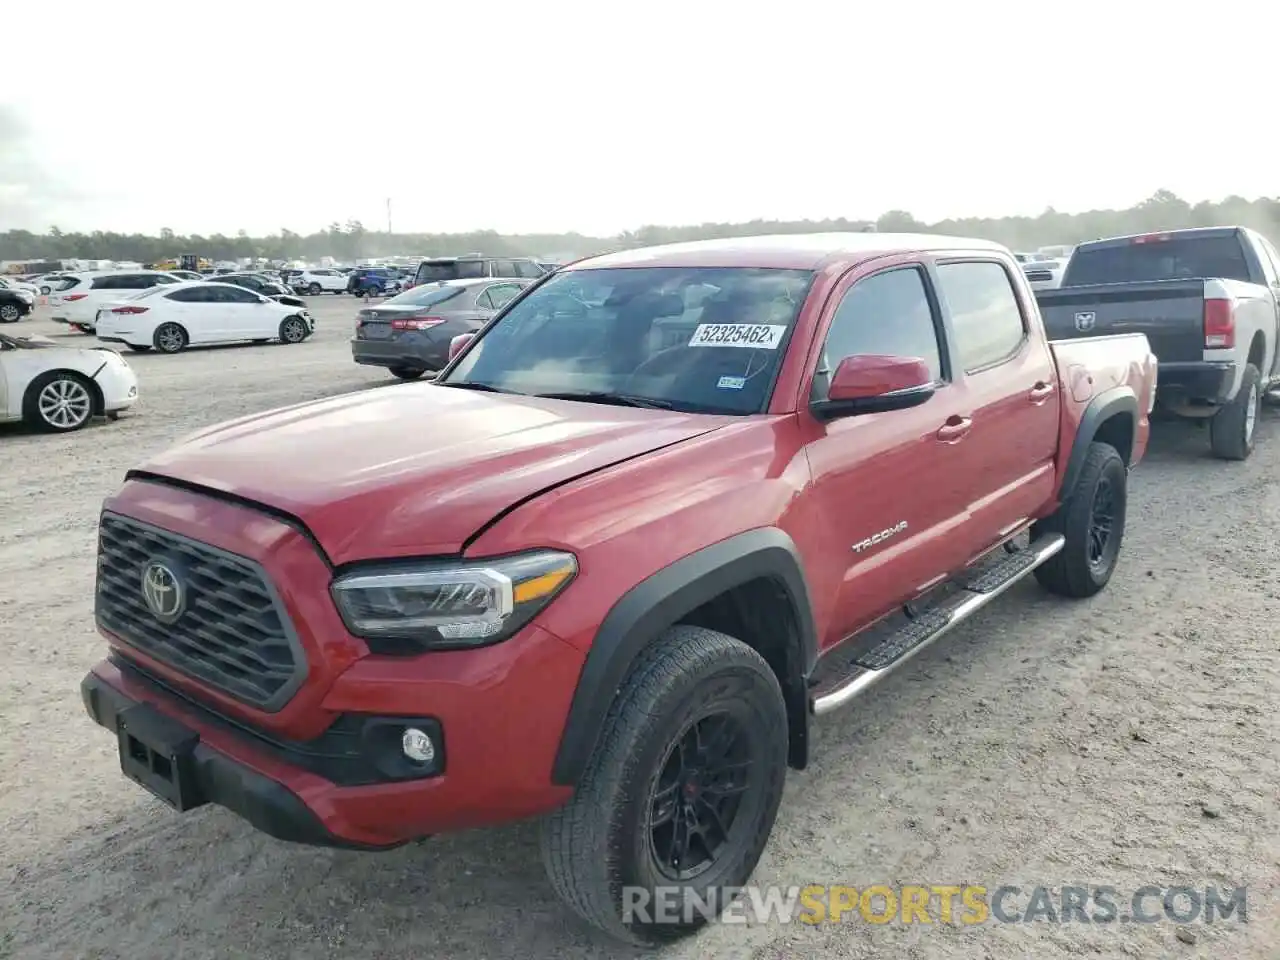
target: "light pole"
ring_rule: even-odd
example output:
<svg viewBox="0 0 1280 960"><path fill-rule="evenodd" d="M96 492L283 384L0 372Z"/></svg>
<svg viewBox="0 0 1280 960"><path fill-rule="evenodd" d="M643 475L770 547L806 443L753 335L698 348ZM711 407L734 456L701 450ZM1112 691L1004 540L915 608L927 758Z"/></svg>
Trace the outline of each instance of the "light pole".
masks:
<svg viewBox="0 0 1280 960"><path fill-rule="evenodd" d="M387 228L388 235L392 235L391 199L387 197L386 202Z"/></svg>

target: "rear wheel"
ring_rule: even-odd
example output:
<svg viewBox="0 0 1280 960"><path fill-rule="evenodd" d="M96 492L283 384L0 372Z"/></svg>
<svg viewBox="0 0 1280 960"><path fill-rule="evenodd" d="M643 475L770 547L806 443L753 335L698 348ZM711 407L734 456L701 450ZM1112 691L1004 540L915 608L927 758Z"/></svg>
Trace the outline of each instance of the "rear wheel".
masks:
<svg viewBox="0 0 1280 960"><path fill-rule="evenodd" d="M305 340L308 334L306 323L299 316L291 316L284 319L281 323L279 333L279 339L285 344L296 344Z"/></svg>
<svg viewBox="0 0 1280 960"><path fill-rule="evenodd" d="M145 345L125 344L131 351L140 353L149 352L153 347L149 345Z"/></svg>
<svg viewBox="0 0 1280 960"><path fill-rule="evenodd" d="M1260 374L1256 366L1247 363L1236 396L1215 415L1210 422L1210 445L1214 456L1221 459L1240 461L1247 459L1254 450L1255 430L1261 403L1260 388Z"/></svg>
<svg viewBox="0 0 1280 960"><path fill-rule="evenodd" d="M24 420L34 428L48 432L70 432L84 427L93 415L94 397L88 381L80 375L69 371L53 371L37 377L28 388L24 400Z"/></svg>
<svg viewBox="0 0 1280 960"><path fill-rule="evenodd" d="M725 634L696 626L670 627L641 657L619 691L601 732L599 742L571 800L544 822L541 840L543 860L554 888L568 905L591 924L616 937L637 944L661 943L692 933L722 911L751 876L770 835L781 798L787 768L788 724L783 696L773 670L755 650Z"/></svg>
<svg viewBox="0 0 1280 960"><path fill-rule="evenodd" d="M82 333L89 334L93 332L94 328L88 325L80 323L71 323L72 328Z"/></svg>
<svg viewBox="0 0 1280 960"><path fill-rule="evenodd" d="M1060 552L1035 570L1036 579L1051 593L1074 598L1085 598L1100 592L1109 581L1117 563L1125 526L1127 499L1127 472L1123 459L1115 448L1106 443L1094 442L1090 446L1074 489L1067 500L1054 514L1037 524L1035 533L1061 533L1066 541Z"/></svg>
<svg viewBox="0 0 1280 960"><path fill-rule="evenodd" d="M153 335L153 345L160 353L171 354L179 352L186 348L189 342L188 334L183 327L175 323L167 322L160 325Z"/></svg>
<svg viewBox="0 0 1280 960"><path fill-rule="evenodd" d="M425 370L421 369L404 367L392 367L389 372L394 376L402 380L416 380L424 375Z"/></svg>

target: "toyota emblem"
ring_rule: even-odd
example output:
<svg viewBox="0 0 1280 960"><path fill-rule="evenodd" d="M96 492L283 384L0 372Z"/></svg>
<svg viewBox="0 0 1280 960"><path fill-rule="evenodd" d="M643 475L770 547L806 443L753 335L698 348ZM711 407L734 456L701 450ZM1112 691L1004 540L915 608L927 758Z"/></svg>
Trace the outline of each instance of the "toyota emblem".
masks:
<svg viewBox="0 0 1280 960"><path fill-rule="evenodd" d="M142 575L141 590L144 601L154 617L162 623L169 624L177 621L184 611L186 602L185 587L171 566L161 561L151 561L145 567Z"/></svg>

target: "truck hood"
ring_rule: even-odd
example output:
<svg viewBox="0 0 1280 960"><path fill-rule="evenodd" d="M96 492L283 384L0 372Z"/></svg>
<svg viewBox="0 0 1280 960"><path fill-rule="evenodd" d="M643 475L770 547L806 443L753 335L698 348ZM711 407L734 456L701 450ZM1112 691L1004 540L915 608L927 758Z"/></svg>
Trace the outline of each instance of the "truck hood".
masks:
<svg viewBox="0 0 1280 960"><path fill-rule="evenodd" d="M193 435L138 467L135 473L156 475L247 499L293 516L307 527L335 565L370 559L460 552L469 538L502 511L531 496L588 473L717 429L732 418L495 394L424 384L385 387L298 405L235 420Z"/></svg>

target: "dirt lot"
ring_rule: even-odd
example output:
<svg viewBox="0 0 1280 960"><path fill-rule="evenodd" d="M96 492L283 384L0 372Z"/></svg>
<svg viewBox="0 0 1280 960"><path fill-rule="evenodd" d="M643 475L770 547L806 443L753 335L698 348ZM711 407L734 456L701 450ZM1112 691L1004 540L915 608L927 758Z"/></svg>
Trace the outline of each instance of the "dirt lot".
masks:
<svg viewBox="0 0 1280 960"><path fill-rule="evenodd" d="M1256 455L1245 465L1212 461L1203 434L1180 424L1160 425L1148 461L1135 473L1125 551L1111 590L1083 605L1049 600L1031 584L921 656L854 707L818 726L812 769L791 776L781 818L756 879L761 883L1110 885L1128 893L1144 885L1249 886L1249 923L940 926L720 926L668 956L985 958L1104 956L1276 957L1280 892L1280 724L1272 707L1280 686L1280 577L1270 550L1280 539L1280 417L1269 411ZM313 301L320 329L308 344L202 350L175 357L132 354L143 396L133 413L70 437L43 437L0 428L0 619L5 667L0 678L0 956L43 958L497 958L625 956L569 919L543 879L532 825L447 837L381 855L299 849L258 836L230 814L209 807L179 818L120 777L113 740L84 716L76 685L103 649L91 626L95 522L100 502L139 457L198 427L251 411L361 388L409 389L351 364L347 346L354 301L344 297ZM37 318L14 331L52 333L55 325Z"/></svg>

